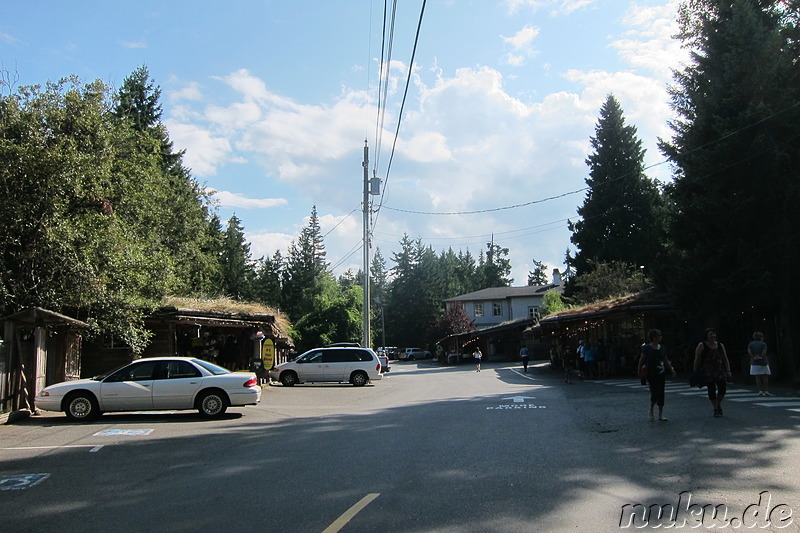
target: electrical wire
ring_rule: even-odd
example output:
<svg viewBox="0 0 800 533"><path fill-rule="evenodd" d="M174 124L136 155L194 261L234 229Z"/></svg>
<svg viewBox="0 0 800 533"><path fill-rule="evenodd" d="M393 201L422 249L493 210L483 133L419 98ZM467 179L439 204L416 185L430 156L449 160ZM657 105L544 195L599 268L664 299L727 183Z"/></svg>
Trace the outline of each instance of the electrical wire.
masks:
<svg viewBox="0 0 800 533"><path fill-rule="evenodd" d="M423 0L420 11L412 52L411 59L409 64L407 77L398 117L392 146L381 192L380 202L374 212L374 218L371 227L374 228L377 223L384 200L389 181L391 168L396 149L396 145L402 121L403 113L406 102L414 67L414 63L426 5L426 0Z"/></svg>

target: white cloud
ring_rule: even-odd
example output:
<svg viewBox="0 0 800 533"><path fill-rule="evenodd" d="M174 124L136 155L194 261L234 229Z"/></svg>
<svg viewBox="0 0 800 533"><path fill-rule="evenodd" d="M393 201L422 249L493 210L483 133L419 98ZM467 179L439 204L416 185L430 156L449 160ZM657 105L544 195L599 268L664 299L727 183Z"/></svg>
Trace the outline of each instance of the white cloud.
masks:
<svg viewBox="0 0 800 533"><path fill-rule="evenodd" d="M504 42L510 45L517 50L526 50L530 48L533 42L540 32L541 29L530 26L525 26L524 28L517 32L514 36L510 37L501 36Z"/></svg>
<svg viewBox="0 0 800 533"><path fill-rule="evenodd" d="M189 101L201 101L203 97L199 82L190 82L184 87L178 90L170 91L168 97L171 103L176 104L182 101L188 100Z"/></svg>
<svg viewBox="0 0 800 533"><path fill-rule="evenodd" d="M658 78L666 81L671 78L671 69L677 68L688 60L688 52L681 48L681 42L671 37L678 32L677 16L678 0L671 0L662 6L640 6L634 5L624 18L623 22L631 27L624 37L613 42L611 46L618 50L621 58L634 67L646 69Z"/></svg>
<svg viewBox="0 0 800 533"><path fill-rule="evenodd" d="M515 13L524 8L528 8L534 12L541 8L549 8L552 15L567 15L571 13L594 3L597 0L507 0L508 9L511 13Z"/></svg>
<svg viewBox="0 0 800 533"><path fill-rule="evenodd" d="M220 206L226 207L252 209L253 208L269 208L288 204L288 202L285 198L251 198L241 194L228 191L223 191L212 189L208 191L214 194L214 198L218 201Z"/></svg>
<svg viewBox="0 0 800 533"><path fill-rule="evenodd" d="M215 174L219 165L231 159L231 147L228 139L217 137L207 130L197 125L179 122L173 119L165 119L164 123L168 130L172 141L177 149L187 149L183 159L185 164L191 169L194 174L200 177L206 177Z"/></svg>
<svg viewBox="0 0 800 533"><path fill-rule="evenodd" d="M540 29L527 25L511 37L500 36L507 45L511 46L516 53L508 53L506 56L506 63L515 66L521 66L527 58L533 56L536 52L533 46L533 42L540 33Z"/></svg>
<svg viewBox="0 0 800 533"><path fill-rule="evenodd" d="M245 238L250 244L251 257L257 259L263 257L272 257L276 251L280 251L285 256L291 242L295 239L294 235L282 233L269 233L271 232L257 233L245 232Z"/></svg>
<svg viewBox="0 0 800 533"><path fill-rule="evenodd" d="M119 41L121 46L125 48L134 49L142 49L147 48L147 44L142 41Z"/></svg>
<svg viewBox="0 0 800 533"><path fill-rule="evenodd" d="M12 34L0 31L0 41L6 44L15 45L21 41Z"/></svg>

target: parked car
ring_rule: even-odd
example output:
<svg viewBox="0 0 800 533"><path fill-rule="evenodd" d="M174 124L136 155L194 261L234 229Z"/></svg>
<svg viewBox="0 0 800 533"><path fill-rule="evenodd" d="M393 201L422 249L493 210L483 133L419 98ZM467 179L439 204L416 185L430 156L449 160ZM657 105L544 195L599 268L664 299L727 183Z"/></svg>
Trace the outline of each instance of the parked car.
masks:
<svg viewBox="0 0 800 533"><path fill-rule="evenodd" d="M382 379L381 368L381 363L375 353L371 349L354 347L334 347L332 348L317 348L308 351L291 361L280 364L270 370L270 376L272 380L280 381L284 386L292 386L299 383L337 382L348 382L356 386L362 386L371 381Z"/></svg>
<svg viewBox="0 0 800 533"><path fill-rule="evenodd" d="M404 352L401 355L401 359L410 361L426 359L431 357L431 353L420 348L406 348Z"/></svg>
<svg viewBox="0 0 800 533"><path fill-rule="evenodd" d="M379 353L382 349L390 360L394 359L395 360L399 359L401 351L398 347L386 346L388 347L382 347L378 349Z"/></svg>
<svg viewBox="0 0 800 533"><path fill-rule="evenodd" d="M233 372L205 360L183 357L156 357L137 360L102 375L91 378L63 382L45 387L35 398L35 407L49 411L63 411L70 420L90 420L105 412L115 411L168 410L197 409L202 416L210 418L221 416L229 406L255 405L260 402L262 392L255 374L251 372Z"/></svg>
<svg viewBox="0 0 800 533"><path fill-rule="evenodd" d="M390 371L390 362L388 354L384 351L378 351L378 358L381 364L381 368L380 371L382 374Z"/></svg>

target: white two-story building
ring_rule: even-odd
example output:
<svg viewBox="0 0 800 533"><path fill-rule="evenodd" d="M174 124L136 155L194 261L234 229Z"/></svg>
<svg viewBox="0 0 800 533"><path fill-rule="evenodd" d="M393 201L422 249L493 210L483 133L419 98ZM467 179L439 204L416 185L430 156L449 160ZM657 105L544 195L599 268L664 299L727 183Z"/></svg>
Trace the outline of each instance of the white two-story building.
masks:
<svg viewBox="0 0 800 533"><path fill-rule="evenodd" d="M545 294L551 290L562 290L560 274L556 268L553 274L553 283L546 285L488 288L444 300L445 309L449 311L452 307L457 305L462 307L475 326L475 331L456 336L462 348L473 340L488 356L499 355L510 357L518 353L522 338L522 331L537 322Z"/></svg>

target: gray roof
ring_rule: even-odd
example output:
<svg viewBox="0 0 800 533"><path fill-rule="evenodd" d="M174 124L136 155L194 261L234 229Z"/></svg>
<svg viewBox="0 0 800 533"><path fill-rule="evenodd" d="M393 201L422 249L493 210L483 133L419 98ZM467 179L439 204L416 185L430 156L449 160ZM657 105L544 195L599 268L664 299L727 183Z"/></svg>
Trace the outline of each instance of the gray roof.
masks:
<svg viewBox="0 0 800 533"><path fill-rule="evenodd" d="M561 289L560 285L549 284L547 285L526 286L514 287L500 287L488 288L444 300L446 302L466 301L495 300L536 296L542 296L551 289Z"/></svg>

